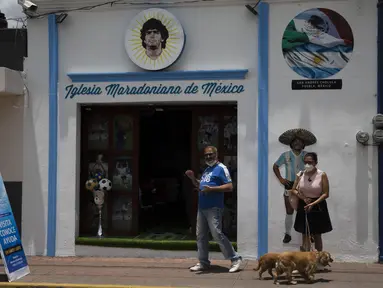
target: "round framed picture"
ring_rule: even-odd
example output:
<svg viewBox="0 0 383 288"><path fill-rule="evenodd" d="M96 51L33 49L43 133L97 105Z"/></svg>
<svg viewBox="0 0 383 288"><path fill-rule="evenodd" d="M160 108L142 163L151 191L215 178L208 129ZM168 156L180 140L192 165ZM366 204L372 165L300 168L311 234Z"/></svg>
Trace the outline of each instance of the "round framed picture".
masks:
<svg viewBox="0 0 383 288"><path fill-rule="evenodd" d="M183 50L185 42L185 37L183 29L179 21L168 11L163 9L151 8L141 12L133 18L126 32L125 47L128 55L133 62L138 66L144 69L153 71L165 69L174 63L179 57Z"/></svg>
<svg viewBox="0 0 383 288"><path fill-rule="evenodd" d="M284 57L289 67L295 72L304 78L315 79L322 79L330 77L342 70L350 60L354 46L354 40L352 30L346 19L336 12L332 10L324 8L313 8L305 11L297 15L287 26L284 32L282 42L282 49Z"/></svg>

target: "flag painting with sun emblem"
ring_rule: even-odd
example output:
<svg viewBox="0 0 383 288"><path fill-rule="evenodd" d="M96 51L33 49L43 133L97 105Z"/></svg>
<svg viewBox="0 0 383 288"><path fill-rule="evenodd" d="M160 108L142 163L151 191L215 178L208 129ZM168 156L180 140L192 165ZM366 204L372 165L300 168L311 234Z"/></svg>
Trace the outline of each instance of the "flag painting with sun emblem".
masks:
<svg viewBox="0 0 383 288"><path fill-rule="evenodd" d="M329 9L321 8L313 8L305 11L297 15L287 26L284 32L282 42L282 49L285 60L290 68L302 77L310 79L323 79L334 75L343 69L350 60L354 45L353 34L351 28L345 19L338 13Z"/></svg>
<svg viewBox="0 0 383 288"><path fill-rule="evenodd" d="M165 69L174 63L179 57L182 54L185 42L185 37L183 29L179 21L170 13L163 9L152 8L143 11L134 17L131 22L126 33L125 42L125 47L128 55L133 62L138 66L144 69L153 71Z"/></svg>

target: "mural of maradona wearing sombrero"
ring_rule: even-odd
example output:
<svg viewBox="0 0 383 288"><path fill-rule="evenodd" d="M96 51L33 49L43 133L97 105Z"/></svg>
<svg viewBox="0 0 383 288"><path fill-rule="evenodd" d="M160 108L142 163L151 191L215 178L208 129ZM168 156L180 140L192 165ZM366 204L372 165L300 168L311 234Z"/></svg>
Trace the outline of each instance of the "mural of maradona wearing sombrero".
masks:
<svg viewBox="0 0 383 288"><path fill-rule="evenodd" d="M293 218L294 210L290 204L288 190L292 189L297 174L305 169L304 161L304 157L307 152L303 150L307 146L315 144L317 140L314 134L305 129L297 128L285 131L284 133L280 135L279 140L282 144L290 146L291 150L282 153L274 164L273 169L274 173L285 189L283 194L286 211L285 220L285 234L283 239L283 243L289 243L291 240L291 232L293 224ZM282 178L279 168L284 165L285 167L285 176Z"/></svg>
<svg viewBox="0 0 383 288"><path fill-rule="evenodd" d="M146 54L150 59L155 60L162 54L162 50L166 48L166 42L169 37L169 33L167 28L159 19L151 18L143 24L141 31L141 35L142 45L146 51Z"/></svg>

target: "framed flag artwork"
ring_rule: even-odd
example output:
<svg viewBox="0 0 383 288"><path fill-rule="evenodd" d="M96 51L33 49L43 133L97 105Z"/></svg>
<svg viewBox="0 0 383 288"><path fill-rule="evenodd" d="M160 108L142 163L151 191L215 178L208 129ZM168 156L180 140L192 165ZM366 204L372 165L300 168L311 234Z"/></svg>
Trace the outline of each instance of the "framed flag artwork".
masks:
<svg viewBox="0 0 383 288"><path fill-rule="evenodd" d="M341 81L332 77L342 70L347 65L351 58L354 47L354 39L351 27L343 16L332 10L324 8L314 8L305 11L299 14L293 19L288 24L284 32L282 42L282 50L284 58L288 66L296 73L304 79L302 80L293 80L292 89L341 89L342 85Z"/></svg>

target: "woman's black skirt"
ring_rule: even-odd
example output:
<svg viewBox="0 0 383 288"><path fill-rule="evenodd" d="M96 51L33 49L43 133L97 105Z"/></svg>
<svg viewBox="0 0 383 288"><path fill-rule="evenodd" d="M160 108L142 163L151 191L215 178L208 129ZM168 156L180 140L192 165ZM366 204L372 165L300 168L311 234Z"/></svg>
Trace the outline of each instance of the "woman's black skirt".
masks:
<svg viewBox="0 0 383 288"><path fill-rule="evenodd" d="M333 230L328 210L327 206L327 202L325 200L312 207L312 209L307 213L307 217L309 225L310 233L311 235L315 235L327 233ZM299 202L296 216L294 225L294 229L298 232L304 234L309 233L305 230L307 229L306 222L305 212L304 208L306 205L303 200L299 199ZM319 198L313 198L312 202L316 201Z"/></svg>

